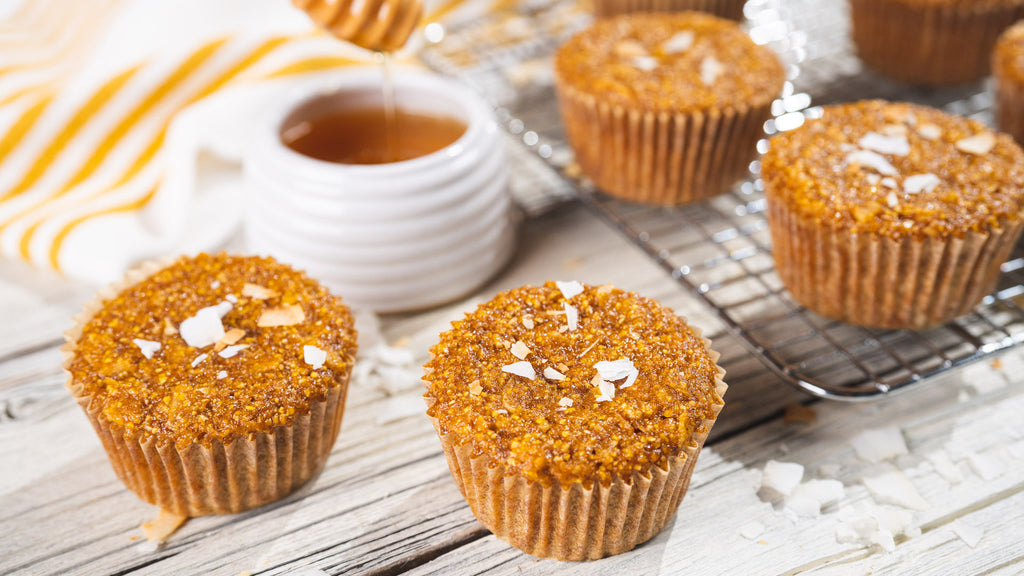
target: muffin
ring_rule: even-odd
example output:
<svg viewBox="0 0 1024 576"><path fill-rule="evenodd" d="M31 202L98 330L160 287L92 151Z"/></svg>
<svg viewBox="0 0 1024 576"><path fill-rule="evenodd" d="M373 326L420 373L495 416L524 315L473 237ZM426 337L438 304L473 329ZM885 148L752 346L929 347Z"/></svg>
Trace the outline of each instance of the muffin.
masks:
<svg viewBox="0 0 1024 576"><path fill-rule="evenodd" d="M1024 153L1008 135L994 133L980 123L914 104L867 101L825 107L821 118L772 139L761 164L777 273L796 301L823 316L850 323L881 328L920 329L944 323L970 311L995 286L1001 263L1008 257L1022 229L1024 198Z"/></svg>
<svg viewBox="0 0 1024 576"><path fill-rule="evenodd" d="M1024 0L850 0L853 39L859 56L864 63L887 76L906 83L931 86L951 85L978 80L988 75L992 49L1000 33L1019 19L1024 18Z"/></svg>
<svg viewBox="0 0 1024 576"><path fill-rule="evenodd" d="M77 325L66 334L65 367L69 373L68 387L99 435L115 473L140 499L185 517L238 512L282 498L321 470L339 431L356 345L353 319L344 303L307 276L271 259L223 255L183 257L167 265L147 264L104 292L77 317Z"/></svg>
<svg viewBox="0 0 1024 576"><path fill-rule="evenodd" d="M998 128L1014 137L1018 143L1024 142L1024 21L1007 29L1000 37L993 52L992 69L995 82L995 109Z"/></svg>
<svg viewBox="0 0 1024 576"><path fill-rule="evenodd" d="M627 14L601 20L566 43L557 52L555 63L556 88L565 129L580 168L602 191L629 200L667 205L696 201L716 195L746 175L765 121L770 117L770 105L782 88L786 77L780 61L770 49L754 44L735 22L696 12L668 14Z"/></svg>
<svg viewBox="0 0 1024 576"><path fill-rule="evenodd" d="M716 365L718 356L694 328L655 301L610 287L550 282L538 287L528 286L504 292L467 315L441 335L425 368L428 410L441 441L454 480L476 517L494 534L529 554L563 560L595 559L629 550L656 535L673 515L685 493L699 452L723 404L724 371Z"/></svg>
<svg viewBox="0 0 1024 576"><path fill-rule="evenodd" d="M600 18L634 12L674 12L691 10L705 12L721 17L739 21L743 19L743 10L746 0L593 0L594 15Z"/></svg>

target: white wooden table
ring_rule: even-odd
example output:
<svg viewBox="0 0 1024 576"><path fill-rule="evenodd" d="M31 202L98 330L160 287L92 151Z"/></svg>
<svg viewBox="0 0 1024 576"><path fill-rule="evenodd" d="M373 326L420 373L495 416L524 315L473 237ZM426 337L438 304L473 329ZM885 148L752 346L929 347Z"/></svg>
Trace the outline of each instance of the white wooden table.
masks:
<svg viewBox="0 0 1024 576"><path fill-rule="evenodd" d="M190 519L159 548L145 541L139 526L158 512L125 489L112 472L97 437L65 389L58 350L62 331L93 289L9 262L0 265L0 574L319 574L423 575L518 574L756 575L761 574L1024 574L1024 409L1024 355L1014 349L1000 358L1001 369L978 365L886 400L859 405L812 400L776 379L730 336L715 333L713 318L635 248L584 209L571 204L524 224L516 258L503 274L467 300L422 313L381 319L383 339L409 350L419 364L438 333L465 310L505 288L552 279L610 283L660 299L711 330L729 373L727 406L701 456L689 491L673 521L659 536L629 553L589 563L562 563L529 557L491 535L476 521L456 489L420 399L421 389L415 379L361 374L351 389L341 434L323 473L287 499L244 514ZM769 459L804 465L804 480L833 477L843 483L845 496L815 518L795 515L759 488L762 471ZM909 536L896 536L894 550L837 540L837 535L870 510L910 515ZM862 480L900 469L928 505L921 511L877 503ZM881 464L858 458L850 440L862 431L897 426L909 452ZM787 423L783 416L786 405L805 403L817 413L813 423Z"/></svg>

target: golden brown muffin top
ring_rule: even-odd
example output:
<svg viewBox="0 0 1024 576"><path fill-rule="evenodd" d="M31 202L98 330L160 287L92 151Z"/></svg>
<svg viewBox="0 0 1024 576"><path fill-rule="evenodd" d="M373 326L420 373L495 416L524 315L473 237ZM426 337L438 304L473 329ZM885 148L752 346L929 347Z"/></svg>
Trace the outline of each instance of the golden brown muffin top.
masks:
<svg viewBox="0 0 1024 576"><path fill-rule="evenodd" d="M356 335L348 308L340 300L304 274L269 258L201 255L183 258L107 300L84 326L69 367L73 380L106 420L129 436L140 435L183 446L212 439L224 441L256 432L271 432L277 425L286 426L348 378L356 352Z"/></svg>
<svg viewBox="0 0 1024 576"><path fill-rule="evenodd" d="M768 48L756 45L735 22L696 12L683 12L672 14L627 14L601 20L574 37L559 49L555 62L555 72L560 84L594 97L600 102L635 109L675 112L729 108L742 109L769 104L781 91L786 76L777 56Z"/></svg>
<svg viewBox="0 0 1024 576"><path fill-rule="evenodd" d="M915 104L864 101L825 107L821 119L808 120L803 126L770 139L770 148L763 158L761 171L769 201L786 202L791 209L826 226L858 232L878 233L894 238L916 236L961 237L968 231L985 232L1020 218L1024 204L1024 153L1009 136L993 132L981 123Z"/></svg>
<svg viewBox="0 0 1024 576"><path fill-rule="evenodd" d="M992 63L993 73L999 81L1010 81L1018 83L1024 82L1024 20L1010 27L1001 34L994 49Z"/></svg>
<svg viewBox="0 0 1024 576"><path fill-rule="evenodd" d="M607 485L615 475L629 479L633 471L645 472L652 464L664 467L690 443L695 432L707 433L705 419L714 417L722 401L716 389L722 374L704 340L678 316L650 299L607 286L596 287L549 282L539 287L528 286L504 292L455 323L432 349L432 359L426 364L428 387L426 398L436 400L427 412L438 421L440 434L453 434L457 445L470 444L475 455L484 455L532 481L552 482L555 478L563 487L578 481L590 486L595 478Z"/></svg>

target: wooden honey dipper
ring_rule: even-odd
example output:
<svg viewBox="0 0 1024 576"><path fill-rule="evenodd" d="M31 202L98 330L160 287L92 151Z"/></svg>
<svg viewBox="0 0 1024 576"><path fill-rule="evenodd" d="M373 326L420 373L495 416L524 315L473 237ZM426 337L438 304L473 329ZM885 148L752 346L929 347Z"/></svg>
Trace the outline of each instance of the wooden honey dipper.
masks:
<svg viewBox="0 0 1024 576"><path fill-rule="evenodd" d="M293 5L303 10L317 23L325 28L337 38L348 41L363 48L380 52L392 52L404 46L423 14L423 0L293 0Z"/></svg>

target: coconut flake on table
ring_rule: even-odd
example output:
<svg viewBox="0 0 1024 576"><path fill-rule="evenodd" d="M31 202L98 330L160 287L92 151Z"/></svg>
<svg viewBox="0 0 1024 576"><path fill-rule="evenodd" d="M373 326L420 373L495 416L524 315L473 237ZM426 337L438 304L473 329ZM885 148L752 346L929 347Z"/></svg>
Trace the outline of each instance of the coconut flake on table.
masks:
<svg viewBox="0 0 1024 576"><path fill-rule="evenodd" d="M625 382L621 385L621 389L631 386L637 378L639 373L631 361L627 357L613 361L599 361L594 366L600 375L602 379L609 381L616 381L625 378Z"/></svg>
<svg viewBox="0 0 1024 576"><path fill-rule="evenodd" d="M512 355L521 360L525 360L527 356L531 353L531 351L526 344L521 341L517 341L510 347L510 351Z"/></svg>
<svg viewBox="0 0 1024 576"><path fill-rule="evenodd" d="M856 150L847 154L845 158L846 165L851 165L855 164L872 169L881 174L886 175L895 175L899 172L884 157L877 153L867 150Z"/></svg>
<svg viewBox="0 0 1024 576"><path fill-rule="evenodd" d="M579 314L577 309L567 302L563 304L566 320L566 325L569 331L575 331L578 327Z"/></svg>
<svg viewBox="0 0 1024 576"><path fill-rule="evenodd" d="M700 77L703 84L707 86L713 85L721 73L724 72L725 68L718 60L710 56L702 59L700 66Z"/></svg>
<svg viewBox="0 0 1024 576"><path fill-rule="evenodd" d="M583 292L584 288L582 284L576 281L556 281L555 284L565 299L569 299Z"/></svg>
<svg viewBox="0 0 1024 576"><path fill-rule="evenodd" d="M750 521L740 527L739 532L742 537L748 540L754 540L764 533L766 530L766 526L762 523L758 521Z"/></svg>
<svg viewBox="0 0 1024 576"><path fill-rule="evenodd" d="M840 522L837 526L835 536L837 543L846 543L866 545L877 545L889 552L895 551L895 537L903 535L913 537L920 535L920 529L913 526L913 514L905 510L889 509L878 506L866 505L860 510L847 507L840 510L838 515Z"/></svg>
<svg viewBox="0 0 1024 576"><path fill-rule="evenodd" d="M903 472L897 469L893 469L877 475L863 478L862 482L877 503L884 504L891 504L905 508L917 510L926 510L930 508L930 504L919 494L915 486Z"/></svg>
<svg viewBox="0 0 1024 576"><path fill-rule="evenodd" d="M303 358L306 363L315 369L318 369L322 367L326 361L327 355L326 351L312 345L303 345Z"/></svg>
<svg viewBox="0 0 1024 576"><path fill-rule="evenodd" d="M162 347L160 342L151 341L137 338L132 340L135 345L139 348L143 356L148 359L151 359L155 353Z"/></svg>
<svg viewBox="0 0 1024 576"><path fill-rule="evenodd" d="M1006 467L1001 459L989 453L975 453L968 456L968 462L972 470L985 481L990 481L1000 477L1005 473Z"/></svg>
<svg viewBox="0 0 1024 576"><path fill-rule="evenodd" d="M935 471L947 481L952 484L963 482L963 475L958 465L952 460L947 452L940 450L926 455L926 459L931 463Z"/></svg>
<svg viewBox="0 0 1024 576"><path fill-rule="evenodd" d="M566 379L566 376L557 370L551 367L546 367L543 371L544 377L551 380L561 381Z"/></svg>
<svg viewBox="0 0 1024 576"><path fill-rule="evenodd" d="M977 546L984 534L984 530L980 528L967 524L960 519L956 519L949 526L950 530L972 549Z"/></svg>
<svg viewBox="0 0 1024 576"><path fill-rule="evenodd" d="M955 147L962 152L978 155L984 155L990 152L996 143L995 136L990 132L983 132L976 135L966 138L960 140L955 143Z"/></svg>
<svg viewBox="0 0 1024 576"><path fill-rule="evenodd" d="M229 358L233 357L243 350L250 346L246 344L242 344L240 345L234 345L226 347L218 353L222 358Z"/></svg>
<svg viewBox="0 0 1024 576"><path fill-rule="evenodd" d="M865 149L884 154L890 154L896 156L905 156L909 154L910 150L910 146L909 142L904 134L885 135L874 132L868 132L858 140L858 144Z"/></svg>
<svg viewBox="0 0 1024 576"><path fill-rule="evenodd" d="M534 368L528 361L522 361L502 366L502 371L508 373L526 378L531 380L535 380L536 374Z"/></svg>
<svg viewBox="0 0 1024 576"><path fill-rule="evenodd" d="M827 479L813 479L795 486L791 494L785 498L785 507L795 512L798 516L811 517L818 517L822 508L835 504L841 500L845 494L844 486L840 481Z"/></svg>
<svg viewBox="0 0 1024 576"><path fill-rule="evenodd" d="M215 305L198 310L195 315L185 319L179 324L178 332L189 347L202 348L215 343L225 336L225 332L221 320L221 315Z"/></svg>
<svg viewBox="0 0 1024 576"><path fill-rule="evenodd" d="M868 462L876 463L909 453L908 452L902 433L898 427L892 426L865 430L851 438L850 442L859 458Z"/></svg>
<svg viewBox="0 0 1024 576"><path fill-rule="evenodd" d="M201 363L207 359L209 355L207 353L203 353L199 355L191 362L191 366L194 367L198 366Z"/></svg>
<svg viewBox="0 0 1024 576"><path fill-rule="evenodd" d="M765 491L772 495L790 495L803 478L804 467L797 463L792 463L769 460L765 465L761 478L760 489Z"/></svg>
<svg viewBox="0 0 1024 576"><path fill-rule="evenodd" d="M930 192L943 181L937 176L930 173L910 175L904 179L903 186L904 192L908 194L915 194L923 191Z"/></svg>
<svg viewBox="0 0 1024 576"><path fill-rule="evenodd" d="M676 33L670 38L662 44L662 51L666 54L675 54L687 51L692 47L695 41L695 33L691 30L685 30Z"/></svg>

